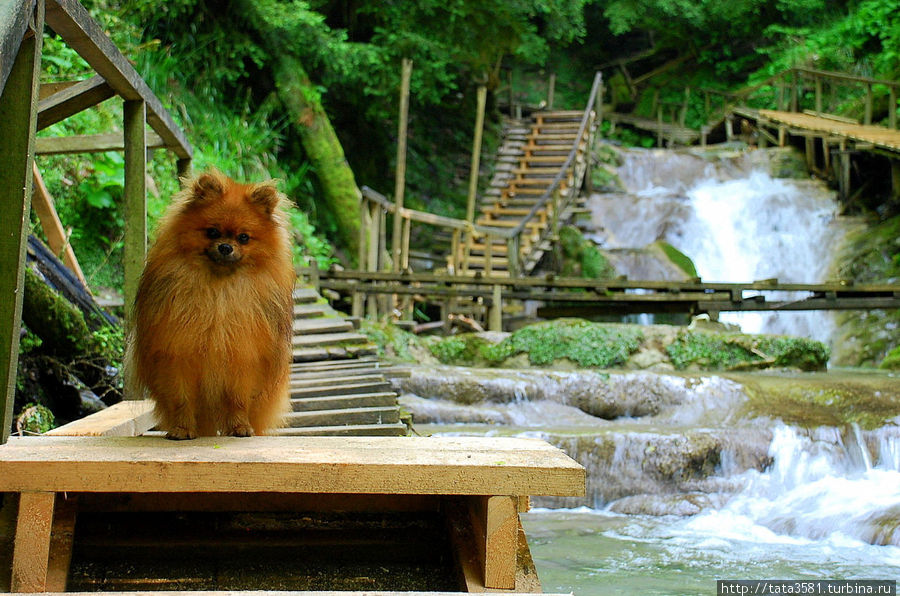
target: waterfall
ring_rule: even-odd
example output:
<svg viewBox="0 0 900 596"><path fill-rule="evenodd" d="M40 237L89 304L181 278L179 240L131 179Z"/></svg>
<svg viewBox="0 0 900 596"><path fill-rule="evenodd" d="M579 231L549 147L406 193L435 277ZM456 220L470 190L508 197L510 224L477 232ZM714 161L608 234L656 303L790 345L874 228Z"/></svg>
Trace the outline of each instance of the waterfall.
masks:
<svg viewBox="0 0 900 596"><path fill-rule="evenodd" d="M775 278L782 282L809 283L824 282L835 246L843 235L842 226L836 218L837 206L835 195L822 184L807 180L773 178L770 174L769 155L784 154L782 150L711 154L686 152L622 150L624 162L617 170L627 192L595 195L591 199L593 237L604 249L640 248L661 239L690 256L704 282L747 282ZM829 342L832 326L830 314L823 312L794 313L722 313L722 320L739 324L744 332L798 335ZM769 299L795 298L768 294Z"/></svg>

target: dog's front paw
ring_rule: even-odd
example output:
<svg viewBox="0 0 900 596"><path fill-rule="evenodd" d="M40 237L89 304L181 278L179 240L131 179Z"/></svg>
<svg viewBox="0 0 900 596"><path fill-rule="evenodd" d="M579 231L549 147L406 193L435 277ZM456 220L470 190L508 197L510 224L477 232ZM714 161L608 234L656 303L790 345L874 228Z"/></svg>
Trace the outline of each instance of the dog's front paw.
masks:
<svg viewBox="0 0 900 596"><path fill-rule="evenodd" d="M188 440L196 438L196 432L183 427L175 427L167 431L166 438L172 440Z"/></svg>
<svg viewBox="0 0 900 596"><path fill-rule="evenodd" d="M248 424L238 424L233 426L229 434L236 437L250 437L254 435L254 431L252 427Z"/></svg>

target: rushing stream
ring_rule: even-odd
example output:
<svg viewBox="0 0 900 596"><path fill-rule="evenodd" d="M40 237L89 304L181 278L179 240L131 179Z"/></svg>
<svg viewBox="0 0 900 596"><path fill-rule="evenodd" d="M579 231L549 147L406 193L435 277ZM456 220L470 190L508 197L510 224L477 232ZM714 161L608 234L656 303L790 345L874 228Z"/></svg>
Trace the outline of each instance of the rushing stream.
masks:
<svg viewBox="0 0 900 596"><path fill-rule="evenodd" d="M571 371L474 369L432 366L413 369L409 377L397 381L403 405L412 412L420 433L537 436L563 449L587 469L587 496L580 499L534 499L535 510L522 516L544 591L585 596L617 594L715 594L718 579L900 579L900 416L875 429L847 423L839 428L802 423L802 411L788 424L764 408L791 391L810 391L824 408L848 394L852 404L900 403L900 379L889 374L868 372L703 374L659 371ZM815 182L776 178L766 151L713 156L663 151L629 151L618 173L629 192L593 196L594 239L608 249L635 249L663 239L690 256L705 281L750 281L767 278L796 282L818 282L826 275L831 252L843 232L836 220L833 194ZM751 315L730 318L748 332L782 332L829 341L830 317L815 313L791 316Z"/></svg>

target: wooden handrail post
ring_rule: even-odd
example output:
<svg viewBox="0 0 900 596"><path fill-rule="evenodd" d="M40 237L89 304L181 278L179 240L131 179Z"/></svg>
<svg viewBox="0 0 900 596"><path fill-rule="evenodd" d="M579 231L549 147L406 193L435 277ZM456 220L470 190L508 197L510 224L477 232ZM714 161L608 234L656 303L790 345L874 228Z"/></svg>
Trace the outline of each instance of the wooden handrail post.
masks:
<svg viewBox="0 0 900 596"><path fill-rule="evenodd" d="M481 152L487 89L485 85L479 85L477 92L477 100L476 119L474 131L470 172L467 200L466 220L471 223L474 222L475 206Z"/></svg>
<svg viewBox="0 0 900 596"><path fill-rule="evenodd" d="M408 217L402 217L402 236L401 257L399 267L400 272L409 269L409 250L411 230L411 219Z"/></svg>
<svg viewBox="0 0 900 596"><path fill-rule="evenodd" d="M403 207L405 187L406 159L407 147L407 134L410 81L413 61L405 57L402 62L400 101L398 124L397 164L396 168L394 200L396 209L393 221L392 255L394 270L398 272L401 259L401 218L400 214Z"/></svg>
<svg viewBox="0 0 900 596"><path fill-rule="evenodd" d="M368 247L367 245L371 216L366 198L361 193L359 202L360 222L357 259L357 265L359 270L363 271L367 270L367 263Z"/></svg>
<svg viewBox="0 0 900 596"><path fill-rule="evenodd" d="M0 444L6 443L13 422L14 393L19 351L26 248L33 177L33 164L41 54L44 24L44 2L39 0L36 5L32 35L26 35L19 46L10 71L0 97L0 135L4 141L0 145L0 270L8 272L0 276L0 359L3 363L0 367L0 436Z"/></svg>
<svg viewBox="0 0 900 596"><path fill-rule="evenodd" d="M889 86L889 126L892 129L897 129L897 108L898 110L896 87L894 86Z"/></svg>
<svg viewBox="0 0 900 596"><path fill-rule="evenodd" d="M519 264L519 236L514 236L507 239L507 251L508 271L510 277L518 277L520 269Z"/></svg>
<svg viewBox="0 0 900 596"><path fill-rule="evenodd" d="M819 113L823 113L823 96L822 89L823 81L821 77L815 75L814 79L815 91L815 111Z"/></svg>
<svg viewBox="0 0 900 596"><path fill-rule="evenodd" d="M552 72L549 76L547 98L547 109L552 111L554 104L555 96L556 74Z"/></svg>
<svg viewBox="0 0 900 596"><path fill-rule="evenodd" d="M144 100L125 100L124 105L124 159L125 163L124 202L125 235L124 240L124 281L123 285L125 312L129 313L134 303L147 249L146 155L146 106Z"/></svg>
<svg viewBox="0 0 900 596"><path fill-rule="evenodd" d="M489 331L502 331L502 287L498 284L494 284L492 291L492 302L489 314L489 320L488 327Z"/></svg>
<svg viewBox="0 0 900 596"><path fill-rule="evenodd" d="M864 125L872 125L873 105L873 95L872 84L868 83L866 86L866 92L864 114Z"/></svg>
<svg viewBox="0 0 900 596"><path fill-rule="evenodd" d="M795 69L791 71L792 73L792 78L790 111L795 112L799 111L800 78L800 73Z"/></svg>

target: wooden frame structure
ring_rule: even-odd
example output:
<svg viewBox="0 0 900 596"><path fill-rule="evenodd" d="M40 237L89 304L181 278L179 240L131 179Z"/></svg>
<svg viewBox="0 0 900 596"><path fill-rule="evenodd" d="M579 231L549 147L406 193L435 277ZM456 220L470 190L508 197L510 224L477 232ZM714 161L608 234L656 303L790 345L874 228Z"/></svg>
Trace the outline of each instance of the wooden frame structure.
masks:
<svg viewBox="0 0 900 596"><path fill-rule="evenodd" d="M0 268L4 273L0 278L0 386L3 392L0 413L0 444L6 442L11 424L22 304L25 246L30 211L35 153L123 150L125 155L124 204L125 218L125 305L130 304L135 293L146 250L146 164L148 148L163 147L174 152L178 159L178 174L186 174L190 168L192 149L184 134L140 75L103 32L100 26L76 0L4 0L0 5L0 136L5 140L0 146ZM69 85L53 85L41 94L39 78L44 23L49 26L96 71L97 76ZM109 135L35 139L36 132L114 96L124 99L123 132ZM146 132L148 124L154 133Z"/></svg>
<svg viewBox="0 0 900 596"><path fill-rule="evenodd" d="M141 436L154 426L150 402L125 402L55 430L43 437L14 437L0 449L0 491L19 495L12 563L11 592L65 591L72 548L72 537L79 509L124 511L207 511L211 510L264 511L433 511L445 515L462 592L540 592L540 583L531 566L530 555L518 514L528 509L528 496L584 496L585 469L558 449L541 440L511 438L437 437L218 437L175 443L158 436Z"/></svg>

